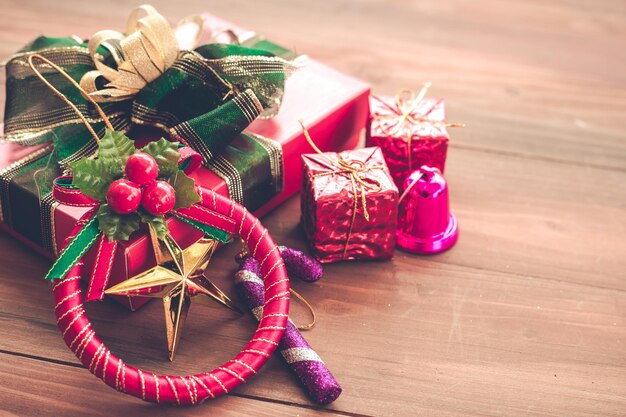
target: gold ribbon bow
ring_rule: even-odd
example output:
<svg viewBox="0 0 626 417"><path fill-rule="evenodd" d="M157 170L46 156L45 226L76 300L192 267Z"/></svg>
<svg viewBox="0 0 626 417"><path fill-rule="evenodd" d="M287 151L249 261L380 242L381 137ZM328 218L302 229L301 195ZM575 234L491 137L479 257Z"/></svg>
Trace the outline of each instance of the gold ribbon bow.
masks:
<svg viewBox="0 0 626 417"><path fill-rule="evenodd" d="M444 121L434 120L424 116L431 112L432 108L425 112L415 113L418 107L424 99L432 83L426 82L417 95L410 89L402 89L397 92L395 96L395 108L390 106L381 100L377 100L386 106L393 114L378 114L373 117L374 120L386 120L391 121L392 129L387 131L388 125L383 125L386 134L391 137L401 136L403 130L406 138L408 150L408 160L409 170L412 170L411 151L413 132L413 125L419 122L435 124L446 127L465 127L464 123L448 123Z"/></svg>
<svg viewBox="0 0 626 417"><path fill-rule="evenodd" d="M302 127L305 137L312 148L327 161L334 168L330 171L313 175L313 177L340 175L346 175L351 182L353 195L353 208L352 215L343 253L344 258L347 251L349 242L357 214L358 205L360 199L363 210L363 216L367 222L371 219L367 208L367 202L366 195L368 191L376 192L381 191L383 187L380 181L367 175L369 171L376 169L384 169L384 165L377 165L367 166L366 162L358 160L345 160L339 155L337 159L330 158L323 152L319 149L312 139L302 120L298 120Z"/></svg>
<svg viewBox="0 0 626 417"><path fill-rule="evenodd" d="M125 100L132 97L146 85L158 77L173 64L179 54L179 43L175 32L165 18L157 12L155 8L149 5L142 5L131 12L127 24L126 34L111 30L103 30L96 33L89 40L88 49L97 69L86 73L81 79L80 84L95 100L100 102ZM203 21L200 16L195 15L184 18L178 23L177 28L182 28L192 24L198 27L191 48L195 47L202 35ZM109 66L98 58L97 50L101 45L110 51L116 63L116 68ZM99 77L103 77L110 82L102 89L98 89L96 82ZM140 17L142 13L146 15Z"/></svg>

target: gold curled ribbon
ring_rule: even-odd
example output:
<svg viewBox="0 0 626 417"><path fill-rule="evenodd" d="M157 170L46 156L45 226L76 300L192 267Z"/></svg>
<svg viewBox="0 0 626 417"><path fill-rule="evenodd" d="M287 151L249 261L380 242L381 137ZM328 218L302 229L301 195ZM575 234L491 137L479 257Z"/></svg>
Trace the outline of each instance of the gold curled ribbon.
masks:
<svg viewBox="0 0 626 417"><path fill-rule="evenodd" d="M327 172L316 174L312 177L330 176L335 175L346 175L351 182L353 195L353 210L349 228L344 246L343 257L346 255L355 220L356 220L358 205L360 199L363 212L363 216L367 222L371 220L367 208L367 202L366 195L368 191L376 192L381 191L383 187L379 180L367 176L368 172L374 169L384 169L384 165L379 165L367 166L365 162L358 160L345 160L339 154L336 160L331 158L319 149L312 139L302 120L298 120L302 127L305 137L310 145L314 150L331 164L334 168Z"/></svg>
<svg viewBox="0 0 626 417"><path fill-rule="evenodd" d="M84 115L80 111L69 99L49 82L35 66L34 61L36 59L43 62L52 68L65 78L95 107L106 126L109 130L114 130L110 121L102 109L93 98L89 96L85 90L64 70L42 55L36 53L28 56L28 63L31 69L40 80L56 95L63 101L74 111L84 124L97 143L99 142L99 138L91 125Z"/></svg>
<svg viewBox="0 0 626 417"><path fill-rule="evenodd" d="M80 84L96 101L105 102L126 100L132 97L146 85L157 78L175 62L179 52L179 43L175 32L167 21L152 5L141 5L131 12L127 22L127 28L125 34L112 30L103 30L96 33L91 37L88 43L89 52L97 69L86 73L81 79ZM190 16L181 20L176 27L180 28L192 24L197 26L196 34L191 46L195 47L202 34L203 22L201 16ZM116 68L111 67L98 58L97 51L100 46L109 50L116 64ZM97 81L101 76L109 81L103 89L98 89Z"/></svg>
<svg viewBox="0 0 626 417"><path fill-rule="evenodd" d="M373 120L390 120L394 126L392 130L386 130L385 132L389 137L400 136L403 129L406 138L408 150L408 162L409 170L412 171L412 163L411 150L413 134L412 126L418 122L435 124L446 127L465 127L464 123L450 123L438 120L433 120L425 116L432 111L436 104L425 112L416 115L417 109L424 99L432 83L427 81L416 96L415 91L405 88L399 90L395 96L395 109L379 99L377 100L394 113L392 114L378 114L373 116Z"/></svg>

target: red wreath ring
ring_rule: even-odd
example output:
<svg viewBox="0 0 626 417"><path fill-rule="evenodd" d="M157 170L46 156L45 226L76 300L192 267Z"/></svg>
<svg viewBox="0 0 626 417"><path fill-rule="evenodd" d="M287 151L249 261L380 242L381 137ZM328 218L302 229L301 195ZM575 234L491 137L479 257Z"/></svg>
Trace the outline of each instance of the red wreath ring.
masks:
<svg viewBox="0 0 626 417"><path fill-rule="evenodd" d="M213 192L202 189L203 201L193 208L212 211L216 220L212 226L242 238L261 265L265 284L265 301L262 318L251 340L236 357L210 372L187 376L159 376L128 365L112 353L96 335L89 320L85 315L79 283L83 266L82 259L70 270L63 280L54 280L53 287L57 323L67 345L90 372L117 390L148 401L160 403L195 404L227 393L241 383L246 381L258 371L277 347L288 320L289 298L289 281L279 250L258 219L237 203ZM66 240L66 244L87 220L88 212L77 224L71 236Z"/></svg>

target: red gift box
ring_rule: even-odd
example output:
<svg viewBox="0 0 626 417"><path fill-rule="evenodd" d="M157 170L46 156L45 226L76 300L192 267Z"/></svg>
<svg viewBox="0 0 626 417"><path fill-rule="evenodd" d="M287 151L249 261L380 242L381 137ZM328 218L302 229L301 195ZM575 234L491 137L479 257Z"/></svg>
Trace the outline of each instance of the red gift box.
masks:
<svg viewBox="0 0 626 417"><path fill-rule="evenodd" d="M362 128L367 121L369 85L337 71L311 59L306 59L302 68L286 81L285 92L280 110L276 116L270 119L255 121L244 131L274 140L282 146L284 181L282 192L254 212L258 216L264 215L298 191L302 182L300 162L300 155L309 149L297 120L304 119L316 136L321 138L319 145L324 149L332 150L351 149L357 146ZM128 241L121 243L113 263L110 286L125 280L153 266L155 261L147 234L138 232ZM59 248L76 222L87 209L58 205L54 210L50 227ZM0 177L9 166L42 147L25 147L0 141ZM201 167L191 175L203 186L224 195L228 195L228 186L224 180L208 169ZM175 219L169 219L168 223L172 236L185 248L201 237L197 230ZM132 311L146 303L150 298L139 297L113 296ZM4 223L0 223L0 227L51 259L55 256L14 231ZM221 29L231 27L237 32L242 30L227 22L209 15L204 15L205 22L211 27L219 24ZM95 247L85 257L85 271L89 274L94 261Z"/></svg>
<svg viewBox="0 0 626 417"><path fill-rule="evenodd" d="M393 256L395 245L398 198L398 190L393 181L387 168L380 148L375 147L337 153L319 153L302 155L304 176L301 197L301 221L314 256L321 262L326 263L345 260L388 259Z"/></svg>
<svg viewBox="0 0 626 417"><path fill-rule="evenodd" d="M373 96L370 100L370 115L367 132L367 146L380 146L396 186L401 190L404 179L413 171L424 165L437 168L444 172L449 137L446 126L450 126L446 121L444 99L424 98L420 99L402 92L395 97L384 96L380 97Z"/></svg>

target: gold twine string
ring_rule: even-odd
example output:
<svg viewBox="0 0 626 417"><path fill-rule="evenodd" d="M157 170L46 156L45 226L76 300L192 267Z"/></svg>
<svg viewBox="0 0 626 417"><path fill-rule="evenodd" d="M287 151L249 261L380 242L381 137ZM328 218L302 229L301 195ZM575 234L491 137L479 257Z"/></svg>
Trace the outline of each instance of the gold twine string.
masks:
<svg viewBox="0 0 626 417"><path fill-rule="evenodd" d="M300 301L306 306L312 316L312 320L308 323L304 325L297 325L296 327L300 330L309 330L315 326L316 322L316 314L313 308L309 302L301 295L292 288L290 288L290 292Z"/></svg>
<svg viewBox="0 0 626 417"><path fill-rule="evenodd" d="M304 304L309 311L313 319L308 323L304 325L295 325L300 330L308 330L314 327L316 323L316 314L313 307L311 305L306 299L292 288L290 288L290 292L300 301ZM249 250L247 245L243 239L241 239L242 246L240 253L236 256L241 259L249 255Z"/></svg>
<svg viewBox="0 0 626 417"><path fill-rule="evenodd" d="M424 172L420 171L420 175L409 184L404 191L400 197L398 201L398 204L400 204L410 191L417 183L420 179L424 178L426 175ZM437 168L436 167L432 169L440 175L442 175L441 171Z"/></svg>
<svg viewBox="0 0 626 417"><path fill-rule="evenodd" d="M73 86L77 88L86 99L92 104L93 104L100 115L107 128L114 131L114 129L108 118L102 109L72 77L60 67L40 54L33 54L28 57L28 62L30 67L39 79L77 114L81 120L85 125L98 144L99 142L99 137L83 114L80 111L70 100L47 80L35 66L34 59L38 59L51 67L69 81Z"/></svg>
<svg viewBox="0 0 626 417"><path fill-rule="evenodd" d="M374 120L388 119L395 122L393 130L385 132L388 136L395 136L405 129L408 152L408 161L409 171L412 171L412 142L413 134L411 128L413 124L420 122L429 123L446 127L465 127L464 123L450 123L443 121L429 119L428 117L414 115L415 111L425 98L431 83L427 81L417 95L412 90L405 88L398 91L395 96L395 102L396 108L394 110L395 114L378 114L373 117ZM433 108L423 113L428 114Z"/></svg>
<svg viewBox="0 0 626 417"><path fill-rule="evenodd" d="M298 120L303 130L305 137L312 148L329 163L336 168L331 171L312 175L315 177L341 175L346 175L351 182L353 197L353 207L351 219L342 257L346 256L348 246L357 214L359 199L361 200L361 205L363 209L363 216L367 222L370 220L367 204L366 193L369 191L377 192L382 190L382 185L379 180L367 176L368 172L374 169L384 169L383 165L366 166L364 162L357 160L344 160L339 155L337 159L331 158L319 149L312 139L302 120Z"/></svg>
<svg viewBox="0 0 626 417"><path fill-rule="evenodd" d="M410 191L417 183L422 177L423 175L422 173L421 175L409 184L400 197L398 201L398 205L403 201L406 196Z"/></svg>
<svg viewBox="0 0 626 417"><path fill-rule="evenodd" d="M242 244L240 252L237 256L240 258L243 258L249 255L249 249L246 243L243 238L240 238L241 246Z"/></svg>

